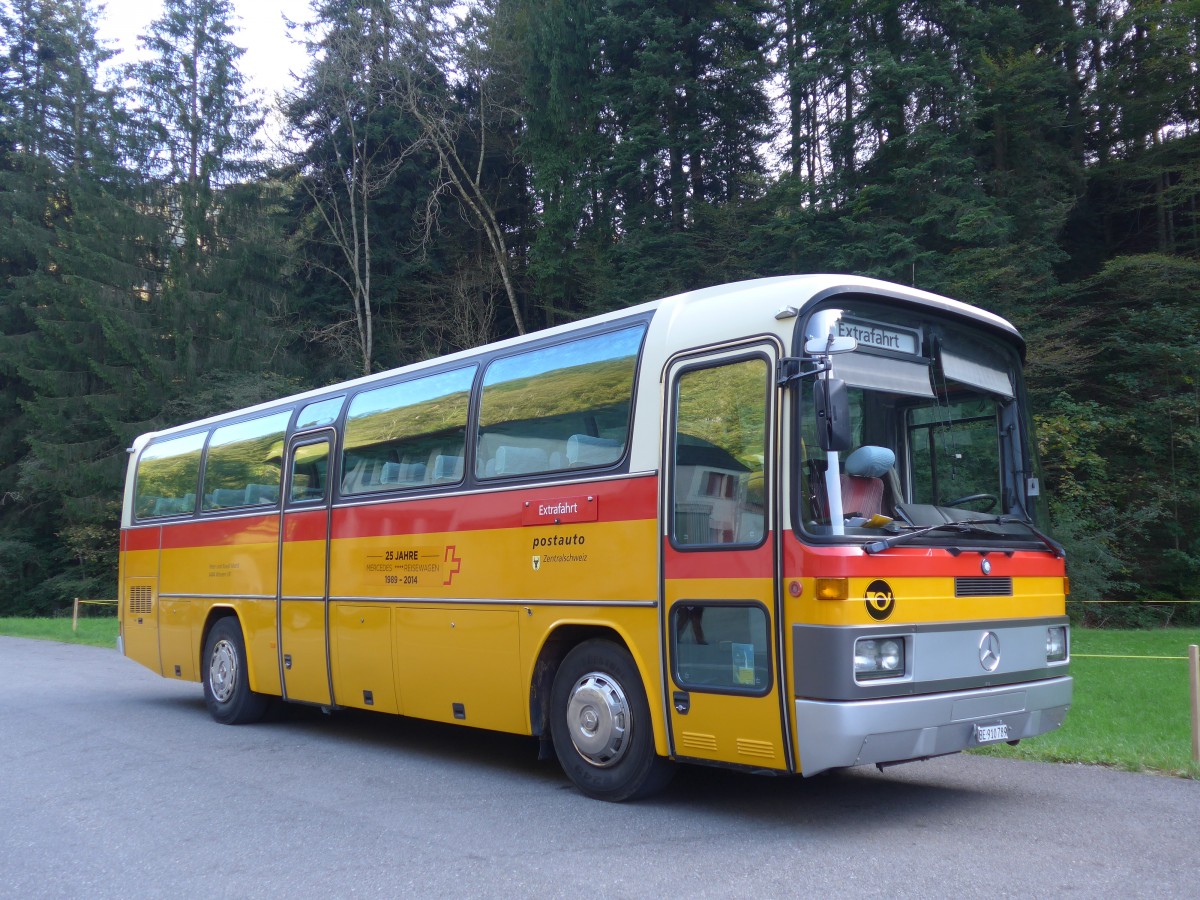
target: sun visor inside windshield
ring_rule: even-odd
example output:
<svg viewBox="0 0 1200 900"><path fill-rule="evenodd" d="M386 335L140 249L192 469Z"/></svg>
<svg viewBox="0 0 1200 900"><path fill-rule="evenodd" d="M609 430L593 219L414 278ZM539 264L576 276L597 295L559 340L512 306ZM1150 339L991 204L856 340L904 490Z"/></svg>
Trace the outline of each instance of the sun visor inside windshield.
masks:
<svg viewBox="0 0 1200 900"><path fill-rule="evenodd" d="M933 398L929 366L925 361L913 361L857 352L833 356L833 377L843 379L849 386Z"/></svg>
<svg viewBox="0 0 1200 900"><path fill-rule="evenodd" d="M1007 399L1012 399L1015 394L1010 373L997 362L985 358L969 359L946 350L943 346L940 353L940 359L943 372L947 379L980 389Z"/></svg>

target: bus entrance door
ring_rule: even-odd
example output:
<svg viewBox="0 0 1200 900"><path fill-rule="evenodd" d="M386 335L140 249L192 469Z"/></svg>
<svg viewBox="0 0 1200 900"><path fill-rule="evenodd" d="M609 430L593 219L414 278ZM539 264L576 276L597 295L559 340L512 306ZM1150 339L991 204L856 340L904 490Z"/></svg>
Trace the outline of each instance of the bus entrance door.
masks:
<svg viewBox="0 0 1200 900"><path fill-rule="evenodd" d="M777 396L773 375L779 350L774 343L754 343L714 354L678 358L670 368L670 427L666 433L663 509L667 512L663 551L664 644L667 649L666 685L672 752L678 758L720 762L763 769L791 769L782 711L777 626L777 551L773 528L779 512L773 501Z"/></svg>
<svg viewBox="0 0 1200 900"><path fill-rule="evenodd" d="M279 661L283 695L286 699L326 705L332 703L329 661L328 626L328 561L330 500L329 465L334 438L332 430L295 435L289 448L285 477L279 564L278 629Z"/></svg>

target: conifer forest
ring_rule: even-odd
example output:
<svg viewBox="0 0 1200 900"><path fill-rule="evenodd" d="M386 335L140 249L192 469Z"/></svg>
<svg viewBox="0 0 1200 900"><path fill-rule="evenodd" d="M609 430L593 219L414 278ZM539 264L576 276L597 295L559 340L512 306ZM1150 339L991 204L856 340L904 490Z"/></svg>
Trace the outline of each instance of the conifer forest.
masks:
<svg viewBox="0 0 1200 900"><path fill-rule="evenodd" d="M1200 600L1200 0L316 0L291 32L308 50L308 64L282 98L262 98L247 86L231 0L165 0L135 62L119 64L97 36L99 0L0 0L0 614L50 614L79 597L115 597L119 514L127 448L139 433L697 287L780 273L835 272L875 276L947 295L1004 315L1023 331L1054 534L1067 546L1073 600ZM1154 621L1200 620L1200 606L1161 606ZM1119 616L1145 621L1144 604L1129 604Z"/></svg>

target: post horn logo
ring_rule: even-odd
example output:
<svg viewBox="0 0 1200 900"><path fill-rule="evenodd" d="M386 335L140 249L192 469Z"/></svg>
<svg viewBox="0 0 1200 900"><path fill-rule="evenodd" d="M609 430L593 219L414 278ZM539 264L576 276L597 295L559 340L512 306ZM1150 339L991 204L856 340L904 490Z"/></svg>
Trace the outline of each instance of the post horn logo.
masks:
<svg viewBox="0 0 1200 900"><path fill-rule="evenodd" d="M879 621L885 620L891 615L895 608L895 598L889 584L882 580L875 580L869 584L866 590L866 605L867 611L872 618Z"/></svg>
<svg viewBox="0 0 1200 900"><path fill-rule="evenodd" d="M542 558L540 555L534 555L532 558L532 567L535 572L540 570Z"/></svg>

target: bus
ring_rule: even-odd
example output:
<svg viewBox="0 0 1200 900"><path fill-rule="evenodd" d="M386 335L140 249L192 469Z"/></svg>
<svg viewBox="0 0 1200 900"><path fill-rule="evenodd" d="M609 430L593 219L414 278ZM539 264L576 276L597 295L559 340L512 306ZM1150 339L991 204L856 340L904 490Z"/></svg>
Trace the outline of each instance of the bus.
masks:
<svg viewBox="0 0 1200 900"><path fill-rule="evenodd" d="M130 449L120 536L120 647L125 655L168 678L201 682L208 710L222 724L253 723L279 700L331 709L355 708L536 737L584 795L614 801L646 796L664 785L680 762L784 775L919 760L1039 735L1061 726L1072 700L1064 549L1045 532L1047 514L1022 368L1025 343L1011 323L986 311L931 293L861 277L796 274L698 290L141 436Z"/></svg>

